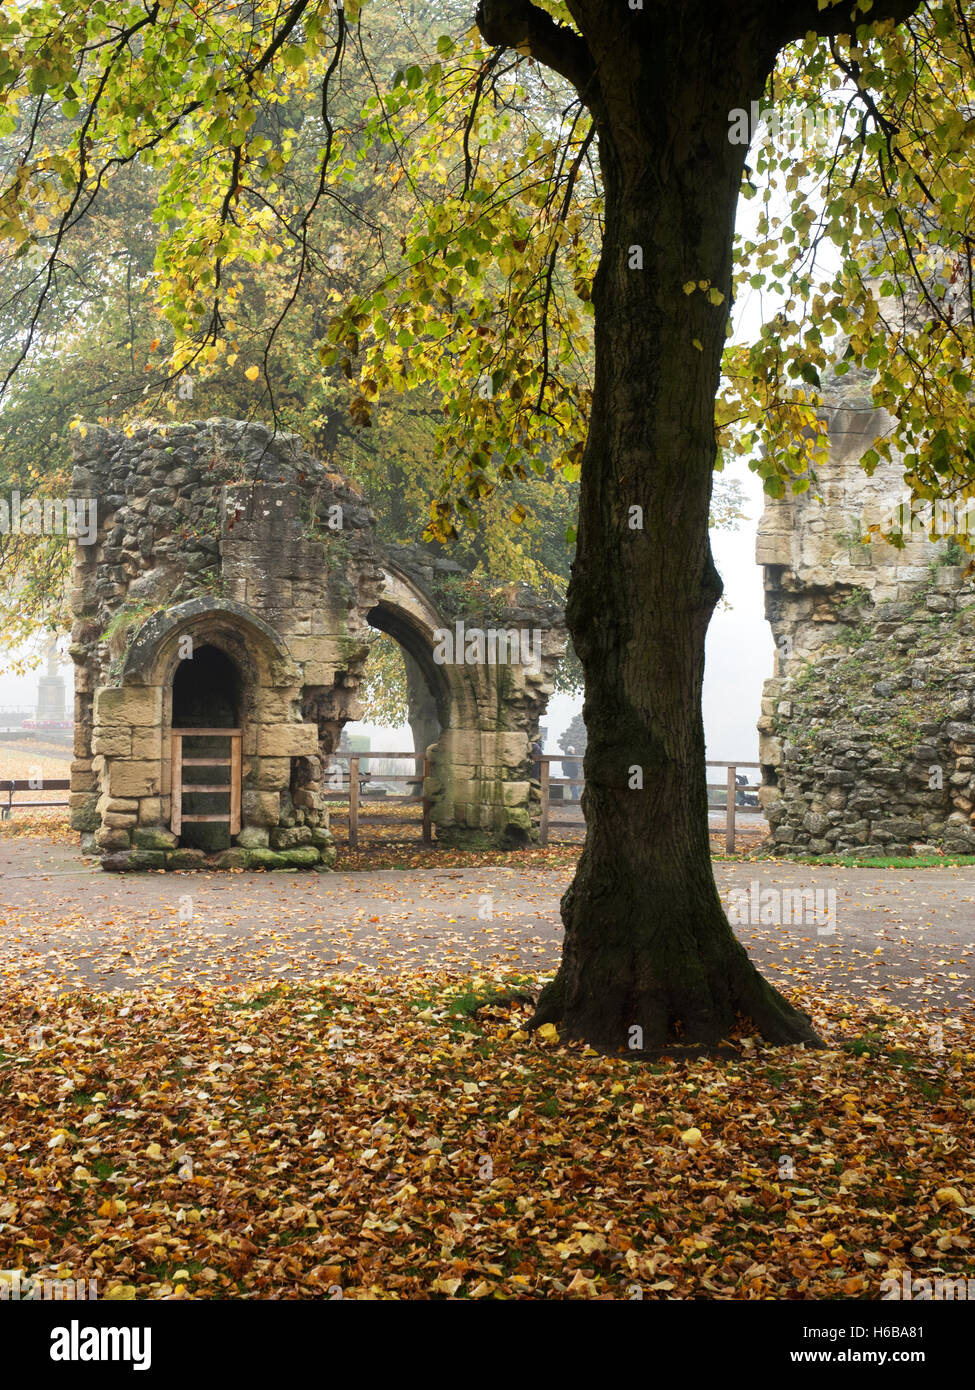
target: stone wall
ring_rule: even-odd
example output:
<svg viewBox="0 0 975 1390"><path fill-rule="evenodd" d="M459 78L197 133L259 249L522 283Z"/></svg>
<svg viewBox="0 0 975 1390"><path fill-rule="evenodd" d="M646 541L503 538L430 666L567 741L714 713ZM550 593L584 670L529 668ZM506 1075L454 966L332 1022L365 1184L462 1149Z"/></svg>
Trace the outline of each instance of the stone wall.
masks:
<svg viewBox="0 0 975 1390"><path fill-rule="evenodd" d="M775 675L765 684L760 725L761 797L776 850L781 853L906 855L933 850L975 852L975 591L949 533L955 521L941 517L929 535L930 518L903 516L902 549L869 532L870 525L887 527L906 492L901 464L881 462L870 477L859 462L887 421L871 405L868 381L852 375L832 384L829 400L830 457L810 491L767 503L758 534L757 560L764 568L766 610L777 648Z"/></svg>
<svg viewBox="0 0 975 1390"><path fill-rule="evenodd" d="M531 835L529 749L565 640L560 612L514 602L503 613L513 623L527 614L546 627L540 668L434 667L433 632L448 621L433 596L439 579L460 567L415 548L383 547L366 499L344 476L311 457L293 436L274 436L262 425L214 420L123 433L89 426L76 438L72 493L98 500L98 543L77 549L72 592L76 738L71 797L72 823L98 847L108 868L215 866L328 867L334 856L322 792L326 766L345 722L362 717L358 697L373 624L394 633L423 675L438 711L437 772L430 784L434 822L446 837L474 829L506 838ZM177 671L203 647L216 648L240 673L239 718L242 735L242 828L234 844L213 855L180 843L172 830L173 684Z"/></svg>

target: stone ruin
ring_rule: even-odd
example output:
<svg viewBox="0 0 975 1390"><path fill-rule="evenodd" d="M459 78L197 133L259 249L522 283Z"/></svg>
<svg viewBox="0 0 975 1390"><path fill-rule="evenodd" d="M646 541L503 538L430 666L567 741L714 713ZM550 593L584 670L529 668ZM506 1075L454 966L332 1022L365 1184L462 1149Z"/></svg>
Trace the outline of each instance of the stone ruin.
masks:
<svg viewBox="0 0 975 1390"><path fill-rule="evenodd" d="M828 464L817 468L817 485L806 492L766 502L757 540L757 562L764 567L766 610L777 648L774 677L765 683L760 722L761 798L777 854L906 855L928 852L974 853L975 844L975 592L958 534L975 531L975 511L966 514L958 504L940 504L911 514L902 464L881 462L869 477L859 461L890 421L872 406L869 377L852 371L829 386L827 417L831 446ZM871 526L902 535L903 548L870 533Z"/></svg>
<svg viewBox="0 0 975 1390"><path fill-rule="evenodd" d="M98 501L97 543L76 549L71 600L74 619L71 654L76 666L75 750L70 797L72 824L107 869L211 867L329 867L335 858L326 809L327 775L344 724L363 716L358 697L374 627L390 634L404 650L415 748L431 758L424 786L439 841L516 844L533 839L533 808L538 796L529 756L566 642L562 612L518 586L492 614L465 612L461 567L420 547L380 543L367 499L345 476L309 455L295 436L274 435L265 426L218 419L170 426L148 425L126 433L88 425L76 436L71 495ZM444 636L482 631L489 620L489 643L463 644L444 661Z"/></svg>

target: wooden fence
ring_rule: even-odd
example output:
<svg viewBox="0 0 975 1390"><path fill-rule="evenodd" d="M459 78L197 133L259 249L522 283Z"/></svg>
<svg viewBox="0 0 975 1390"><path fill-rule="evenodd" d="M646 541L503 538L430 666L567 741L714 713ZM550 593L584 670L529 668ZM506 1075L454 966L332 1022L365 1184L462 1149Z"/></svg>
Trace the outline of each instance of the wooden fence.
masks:
<svg viewBox="0 0 975 1390"><path fill-rule="evenodd" d="M552 818L551 787L583 788L583 777L551 777L550 770L551 763L581 762L581 757L542 755L533 758L533 764L539 767L541 795L540 842L543 846L550 844L550 830L561 828L580 828L580 819L558 820ZM745 793L758 791L758 784L738 784L736 779L739 769L758 769L761 764L753 762L728 762L708 759L707 768L718 767L726 769L725 781L720 783L707 783L708 791L722 790L726 793L725 816L725 847L727 853L734 853L736 840L736 813L739 797ZM579 797L570 794L568 801L563 798L559 805L579 804Z"/></svg>
<svg viewBox="0 0 975 1390"><path fill-rule="evenodd" d="M363 803L416 804L422 807L420 843L427 846L432 845L432 822L430 802L423 789L430 770L429 758L410 752L332 753L333 762L348 763L350 769L339 785L331 784L326 773L325 798L327 802L348 803L348 846L358 850L360 826L403 826L410 823L401 817L359 816ZM582 760L543 754L532 761L539 765L541 794L540 843L544 846L550 844L550 832L554 829L585 829L581 816L570 820L553 819L552 787L580 789L585 785L582 777L551 777L551 764ZM735 853L738 798L747 792L756 792L760 784L737 784L738 770L760 768L757 762L728 762L708 759L707 768L725 768L725 781L707 783L708 791L725 791L726 801L723 808L725 815L725 851ZM0 781L0 819L7 819L13 811L68 805L66 801L13 802L13 793L30 790L68 791L70 781L44 779L40 789L27 780ZM374 778L378 782L406 783L419 789L400 795L375 795L368 792L372 774L362 765L379 759L412 761L416 767L412 774L380 774ZM556 807L579 806L579 797L570 795L568 800L555 801Z"/></svg>
<svg viewBox="0 0 975 1390"><path fill-rule="evenodd" d="M733 763L714 760L707 760L706 767L722 767L726 769L726 783L708 783L708 790L720 790L723 784L726 794L725 817L725 852L731 854L735 852L737 799L740 794L757 791L760 784L737 784L737 773L740 768L759 769L760 763L748 762Z"/></svg>
<svg viewBox="0 0 975 1390"><path fill-rule="evenodd" d="M422 754L398 752L370 752L356 753L334 753L330 755L332 762L348 763L348 773L338 786L333 779L334 768L326 772L324 794L326 802L348 802L348 845L351 850L358 850L360 826L403 826L410 823L403 818L394 816L359 816L363 803L416 804L421 806L421 843L426 846L432 845L432 821L430 800L423 792L430 769L430 759ZM380 760L405 760L415 764L413 773L373 774L363 765ZM376 782L406 783L419 789L401 794L370 794L369 784L373 777Z"/></svg>
<svg viewBox="0 0 975 1390"><path fill-rule="evenodd" d="M28 810L40 808L67 807L68 803L66 799L55 801L47 801L13 802L14 793L26 791L70 791L70 783L68 779L45 779L0 780L0 798L6 796L6 801L0 800L0 820L9 819L13 810ZM37 786L39 780L41 785Z"/></svg>

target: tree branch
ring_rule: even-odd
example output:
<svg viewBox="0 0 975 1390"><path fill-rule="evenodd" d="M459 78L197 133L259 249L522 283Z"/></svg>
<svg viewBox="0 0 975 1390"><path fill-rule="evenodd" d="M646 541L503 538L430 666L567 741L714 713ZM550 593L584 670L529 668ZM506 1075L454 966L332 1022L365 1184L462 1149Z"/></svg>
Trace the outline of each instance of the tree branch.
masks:
<svg viewBox="0 0 975 1390"><path fill-rule="evenodd" d="M833 37L842 33L854 34L860 26L892 20L901 23L922 7L923 0L876 0L867 13L857 9L851 0L821 10L815 0L773 0L772 8L781 26L784 42L799 39L811 31L823 36Z"/></svg>
<svg viewBox="0 0 975 1390"><path fill-rule="evenodd" d="M479 29L486 42L496 47L526 48L531 56L563 76L576 88L586 105L593 99L596 76L595 63L584 39L574 31L555 22L551 16L528 0L480 0L475 17Z"/></svg>

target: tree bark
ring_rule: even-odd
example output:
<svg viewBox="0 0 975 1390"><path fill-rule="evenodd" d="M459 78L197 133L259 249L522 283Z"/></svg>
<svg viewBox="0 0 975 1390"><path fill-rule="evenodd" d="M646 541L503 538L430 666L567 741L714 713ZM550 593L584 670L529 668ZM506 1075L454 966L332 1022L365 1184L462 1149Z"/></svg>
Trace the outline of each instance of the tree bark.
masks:
<svg viewBox="0 0 975 1390"><path fill-rule="evenodd" d="M849 33L868 20L903 20L918 8L918 0L875 0L867 15L848 2L823 8L820 0L671 0L666 4L565 0L576 29L558 24L528 0L481 0L477 20L488 42L522 48L572 81L596 123L605 195L605 238L593 295L596 313L596 377L589 436L583 462L577 549L566 616L585 674L587 838L574 881L561 903L566 932L561 969L540 1000L533 1023L558 1022L564 1035L610 1051L653 1052L676 1044L714 1047L742 1023L776 1043L819 1043L810 1022L763 979L738 943L722 910L710 863L702 705L705 631L722 587L709 551L708 514L716 449L713 418L730 303L734 223L746 148L728 143L729 112L761 100L780 47L808 32Z"/></svg>
<svg viewBox="0 0 975 1390"><path fill-rule="evenodd" d="M561 969L542 995L533 1025L557 1020L563 1034L605 1050L651 1053L675 1044L715 1047L743 1022L775 1043L818 1043L812 1024L762 978L733 934L721 904L711 868L701 702L706 628L722 588L709 546L708 517L715 454L714 409L731 294L733 227L746 150L728 142L729 111L760 98L776 52L769 36L711 22L709 29L681 22L680 7L652 7L672 20L657 19L653 57L642 45L616 46L612 85L603 80L595 111L605 192L605 239L594 289L596 377L590 429L582 470L578 540L566 616L585 674L587 838L575 878L561 905L566 935Z"/></svg>

